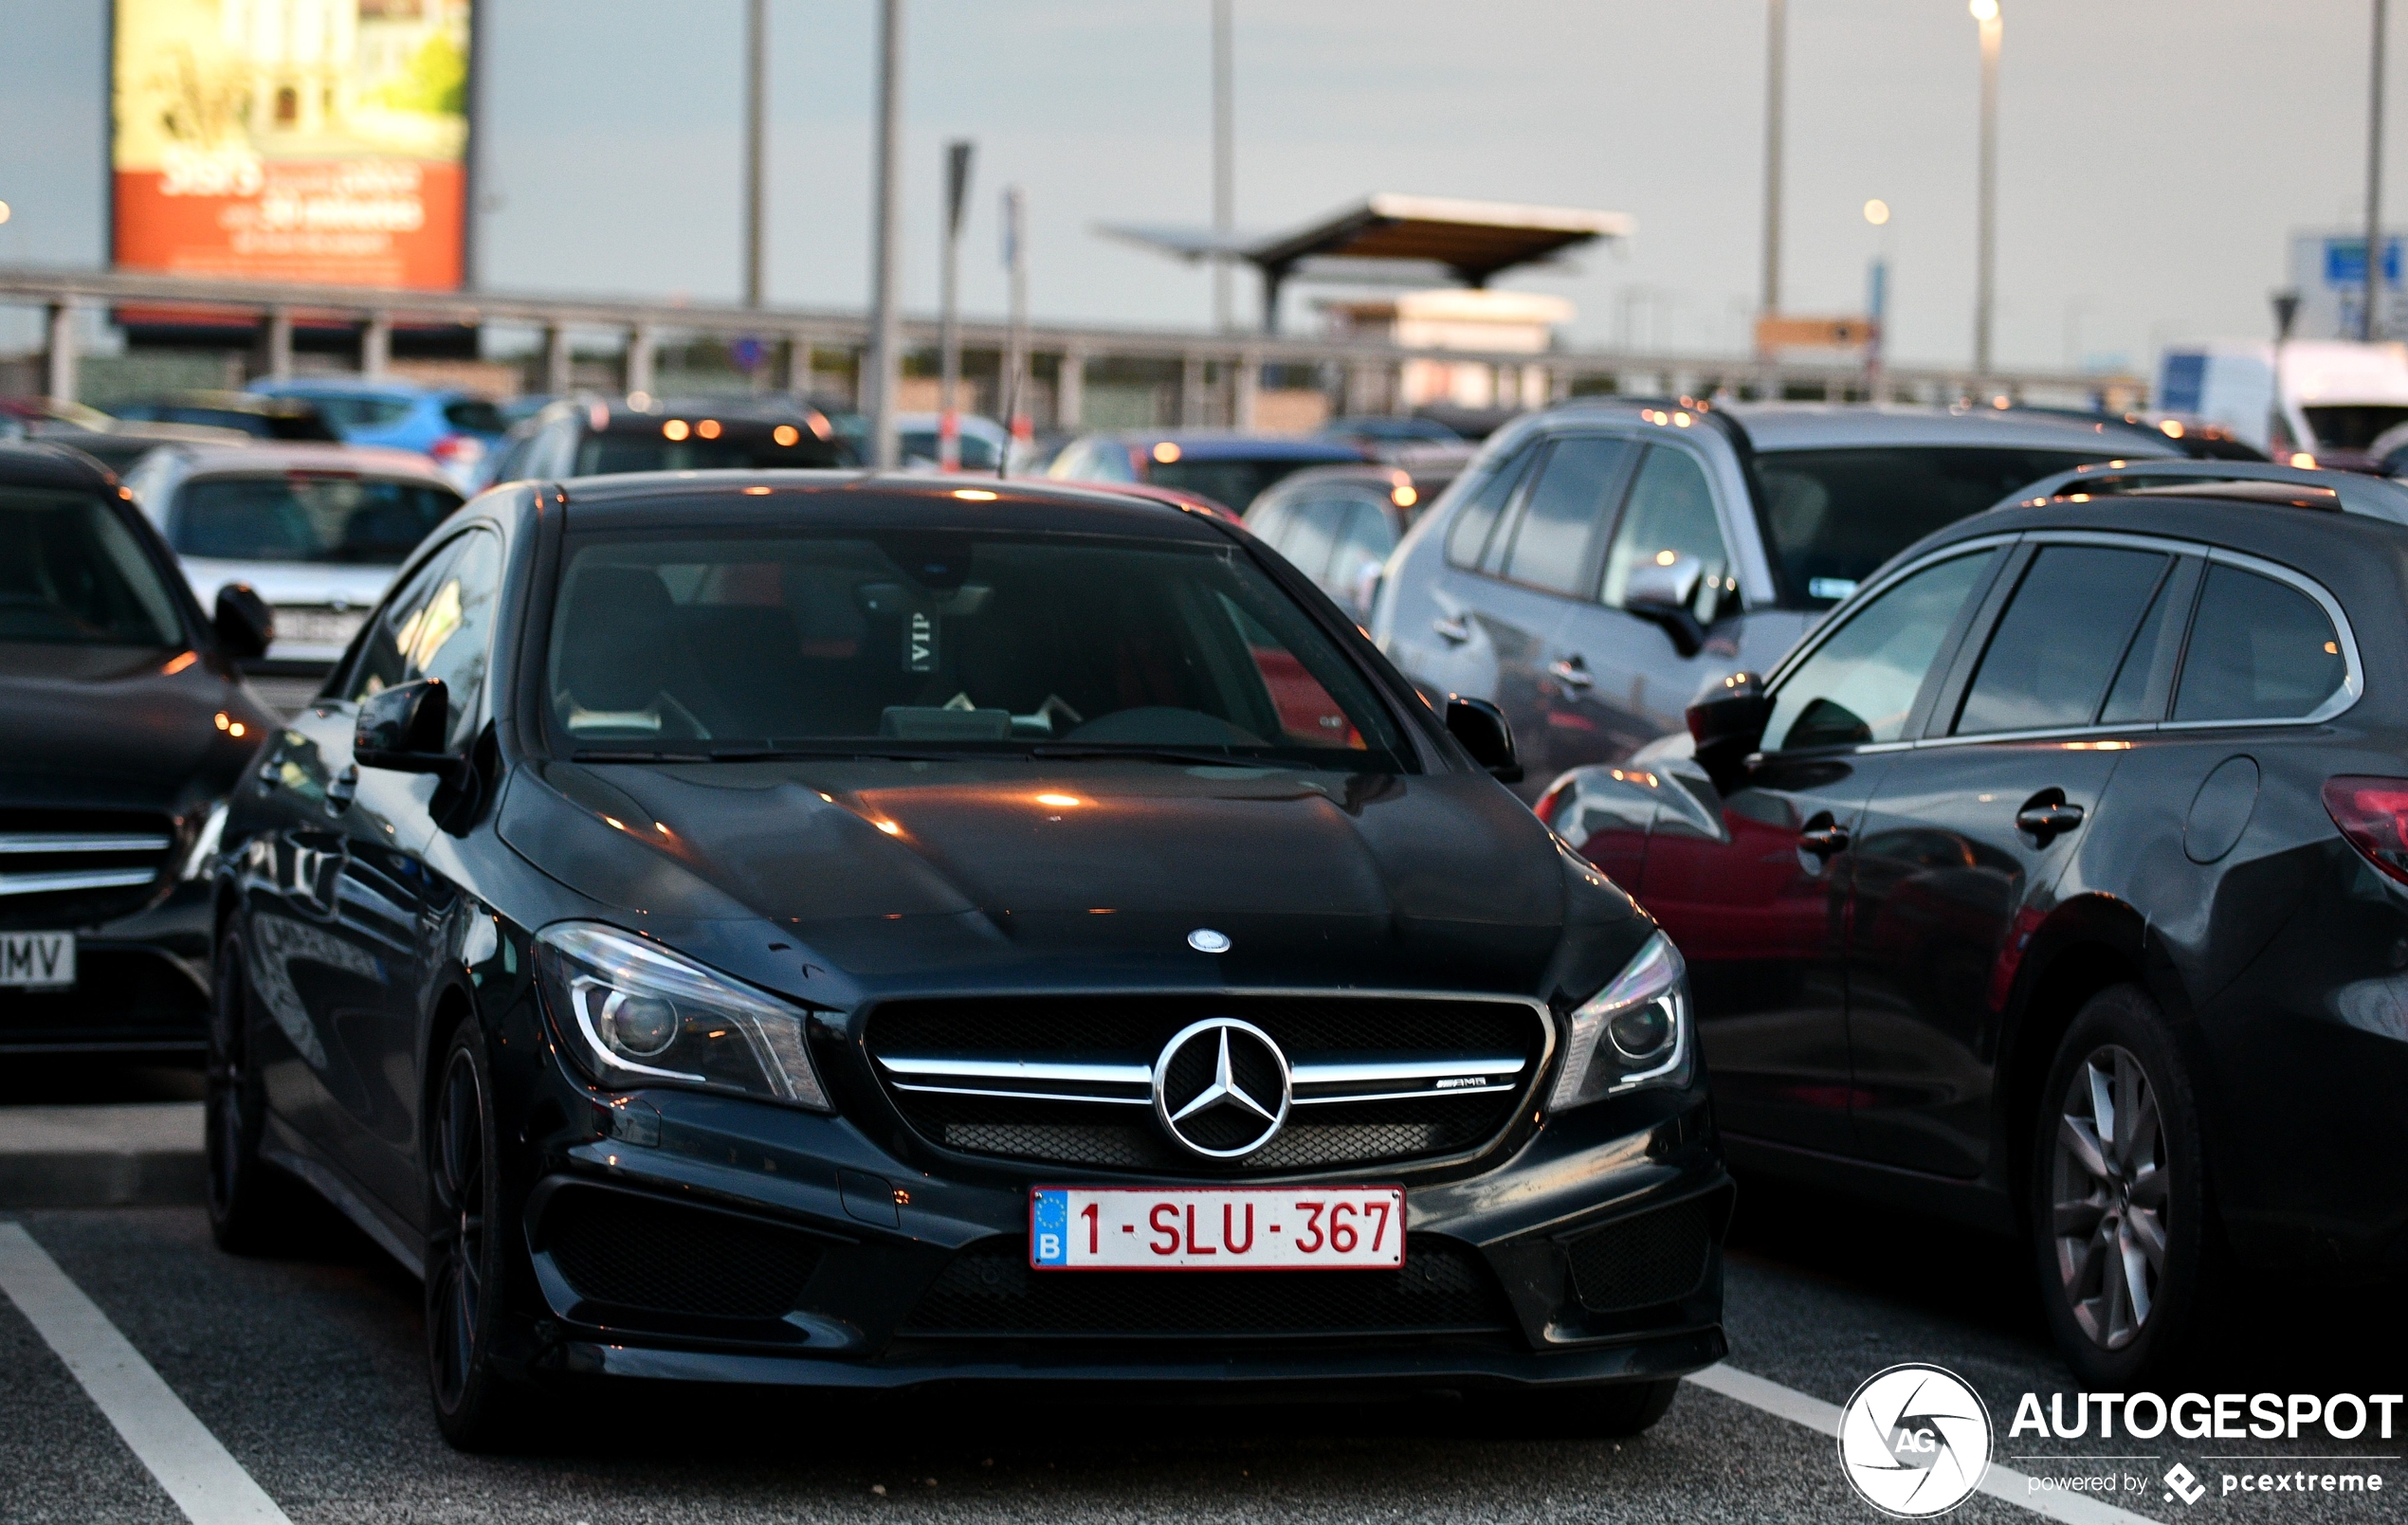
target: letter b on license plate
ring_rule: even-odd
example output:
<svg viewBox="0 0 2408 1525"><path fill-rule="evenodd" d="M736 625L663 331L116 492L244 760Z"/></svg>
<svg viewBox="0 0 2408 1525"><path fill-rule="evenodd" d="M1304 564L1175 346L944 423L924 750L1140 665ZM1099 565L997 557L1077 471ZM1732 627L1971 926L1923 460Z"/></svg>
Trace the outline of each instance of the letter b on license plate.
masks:
<svg viewBox="0 0 2408 1525"><path fill-rule="evenodd" d="M1404 1191L1398 1187L1170 1189L1041 1188L1031 1192L1031 1264L1040 1270L1161 1269L1213 1270L1396 1269L1404 1260Z"/></svg>

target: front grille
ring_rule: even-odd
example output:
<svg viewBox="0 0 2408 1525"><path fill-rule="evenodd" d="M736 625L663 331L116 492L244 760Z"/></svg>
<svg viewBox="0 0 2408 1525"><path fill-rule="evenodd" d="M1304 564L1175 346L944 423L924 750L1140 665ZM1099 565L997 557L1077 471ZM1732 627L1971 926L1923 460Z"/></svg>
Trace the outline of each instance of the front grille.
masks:
<svg viewBox="0 0 2408 1525"><path fill-rule="evenodd" d="M1029 1266L1026 1240L989 1240L961 1252L922 1296L898 1333L907 1335L1158 1338L1380 1335L1493 1333L1510 1328L1511 1318L1491 1275L1473 1251L1450 1242L1416 1235L1408 1240L1406 1264L1396 1271L1092 1272L1035 1271Z"/></svg>
<svg viewBox="0 0 2408 1525"><path fill-rule="evenodd" d="M135 912L150 901L170 866L177 834L173 819L157 812L14 808L0 810L0 927L33 927L70 930L93 926Z"/></svg>
<svg viewBox="0 0 2408 1525"><path fill-rule="evenodd" d="M1708 1193L1605 1225L1572 1240L1567 1246L1578 1296L1584 1308L1600 1313L1623 1312L1677 1301L1696 1291L1707 1274L1718 1217L1726 1200L1721 1193Z"/></svg>
<svg viewBox="0 0 2408 1525"><path fill-rule="evenodd" d="M791 1310L822 1254L819 1243L798 1232L743 1217L651 1200L629 1193L568 1188L556 1193L542 1218L540 1248L549 1251L553 1263L581 1298L625 1309L716 1318L775 1319Z"/></svg>
<svg viewBox="0 0 2408 1525"><path fill-rule="evenodd" d="M1396 1164L1463 1153L1504 1129L1531 1087L1545 1056L1549 1029L1536 1008L1513 1001L1452 997L1261 996L1175 993L910 1001L882 1005L867 1017L866 1042L888 1095L912 1129L931 1143L965 1153L1102 1171L1262 1172ZM1264 1146L1237 1160L1207 1160L1184 1150L1163 1131L1151 1103L1150 1070L1169 1040L1197 1021L1235 1017L1267 1032L1290 1062L1295 1096L1286 1123Z"/></svg>

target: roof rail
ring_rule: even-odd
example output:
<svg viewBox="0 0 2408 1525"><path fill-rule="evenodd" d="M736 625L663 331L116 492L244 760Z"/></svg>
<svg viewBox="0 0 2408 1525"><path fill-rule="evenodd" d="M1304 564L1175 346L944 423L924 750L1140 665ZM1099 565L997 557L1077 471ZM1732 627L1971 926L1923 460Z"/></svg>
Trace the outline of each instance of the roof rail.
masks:
<svg viewBox="0 0 2408 1525"><path fill-rule="evenodd" d="M2145 491L2180 493L2186 489L2202 495L2319 507L2331 506L2344 513L2374 517L2408 526L2408 486L2398 481L2348 472L2226 460L2160 459L2092 463L2045 477L1992 506L1994 510L2094 497L2125 496ZM2297 488L2299 498L2288 498L2269 488ZM2245 490L2244 484L2257 484L2257 491Z"/></svg>

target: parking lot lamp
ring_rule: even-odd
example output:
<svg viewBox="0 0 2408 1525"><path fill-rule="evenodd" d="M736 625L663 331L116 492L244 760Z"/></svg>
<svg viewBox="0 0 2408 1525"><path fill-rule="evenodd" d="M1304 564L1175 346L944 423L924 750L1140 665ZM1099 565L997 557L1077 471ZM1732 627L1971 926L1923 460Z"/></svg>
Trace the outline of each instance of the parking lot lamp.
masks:
<svg viewBox="0 0 2408 1525"><path fill-rule="evenodd" d="M900 255L899 154L901 133L903 0L884 0L881 27L881 61L874 193L872 334L865 402L868 420L872 466L892 470L899 463L896 403L900 367L899 276Z"/></svg>
<svg viewBox="0 0 2408 1525"><path fill-rule="evenodd" d="M1991 370L1995 286L1996 190L1998 77L2002 27L1998 0L1969 0L1969 11L1979 24L1981 63L1978 191L1977 282L1973 368L1977 377L1985 377Z"/></svg>
<svg viewBox="0 0 2408 1525"><path fill-rule="evenodd" d="M2380 336L2379 303L2381 286L2381 184L2386 15L2386 0L2372 0L2372 32L2370 72L2363 292L2361 338L2369 343Z"/></svg>
<svg viewBox="0 0 2408 1525"><path fill-rule="evenodd" d="M959 467L959 420L960 342L958 310L958 245L974 151L974 144L967 139L949 142L946 153L945 224L942 251L940 331L939 344L940 386L939 441L939 466L948 472Z"/></svg>

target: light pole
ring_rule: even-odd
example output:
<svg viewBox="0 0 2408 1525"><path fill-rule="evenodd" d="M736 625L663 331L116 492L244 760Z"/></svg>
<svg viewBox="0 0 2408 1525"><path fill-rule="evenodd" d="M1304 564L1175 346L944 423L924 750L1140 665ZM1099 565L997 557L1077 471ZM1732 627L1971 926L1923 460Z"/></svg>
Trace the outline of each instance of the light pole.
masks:
<svg viewBox="0 0 2408 1525"><path fill-rule="evenodd" d="M1883 200L1876 198L1866 201L1863 211L1867 224L1883 230L1878 248L1868 269L1868 312L1870 330L1866 357L1868 402L1880 405L1886 332L1886 310L1888 291L1888 226L1891 217L1891 208Z"/></svg>
<svg viewBox="0 0 2408 1525"><path fill-rule="evenodd" d="M1213 219L1214 249L1213 256L1214 328L1226 332L1231 327L1231 270L1227 247L1233 234L1233 207L1232 0L1213 0Z"/></svg>
<svg viewBox="0 0 2408 1525"><path fill-rule="evenodd" d="M959 428L958 395L960 366L958 277L959 236L975 146L968 140L954 140L947 147L940 329L940 411L939 434L939 469L952 472L959 467Z"/></svg>
<svg viewBox="0 0 2408 1525"><path fill-rule="evenodd" d="M1992 364L1992 336L1995 292L1996 191L1998 74L2002 28L1998 0L1969 0L1969 11L1979 24L1981 63L1977 252L1978 261L1973 368L1977 377L1987 377Z"/></svg>
<svg viewBox="0 0 2408 1525"><path fill-rule="evenodd" d="M747 307L758 308L763 302L765 227L764 221L766 55L767 0L748 0L746 45L747 50L745 231L744 301Z"/></svg>
<svg viewBox="0 0 2408 1525"><path fill-rule="evenodd" d="M1777 317L1780 307L1780 244L1785 65L1785 0L1767 0L1768 32L1765 122L1763 240L1760 317Z"/></svg>
<svg viewBox="0 0 2408 1525"><path fill-rule="evenodd" d="M903 0L884 0L881 28L881 64L875 171L876 213L873 222L873 281L871 352L867 402L873 467L893 470L899 460L896 406L900 362L899 279L900 248L899 150L901 137Z"/></svg>
<svg viewBox="0 0 2408 1525"><path fill-rule="evenodd" d="M2372 0L2372 39L2370 71L2367 174L2365 204L2365 255L2362 339L2372 343L2379 336L2379 303L2381 282L2381 177L2383 102L2386 0Z"/></svg>
<svg viewBox="0 0 2408 1525"><path fill-rule="evenodd" d="M1032 438L1027 398L1030 364L1027 306L1027 282L1026 196L1022 186L1007 186L1003 191L1004 257L1009 278L1009 336L1004 379L1003 411L1010 439L1005 447L1007 462L1012 446Z"/></svg>

